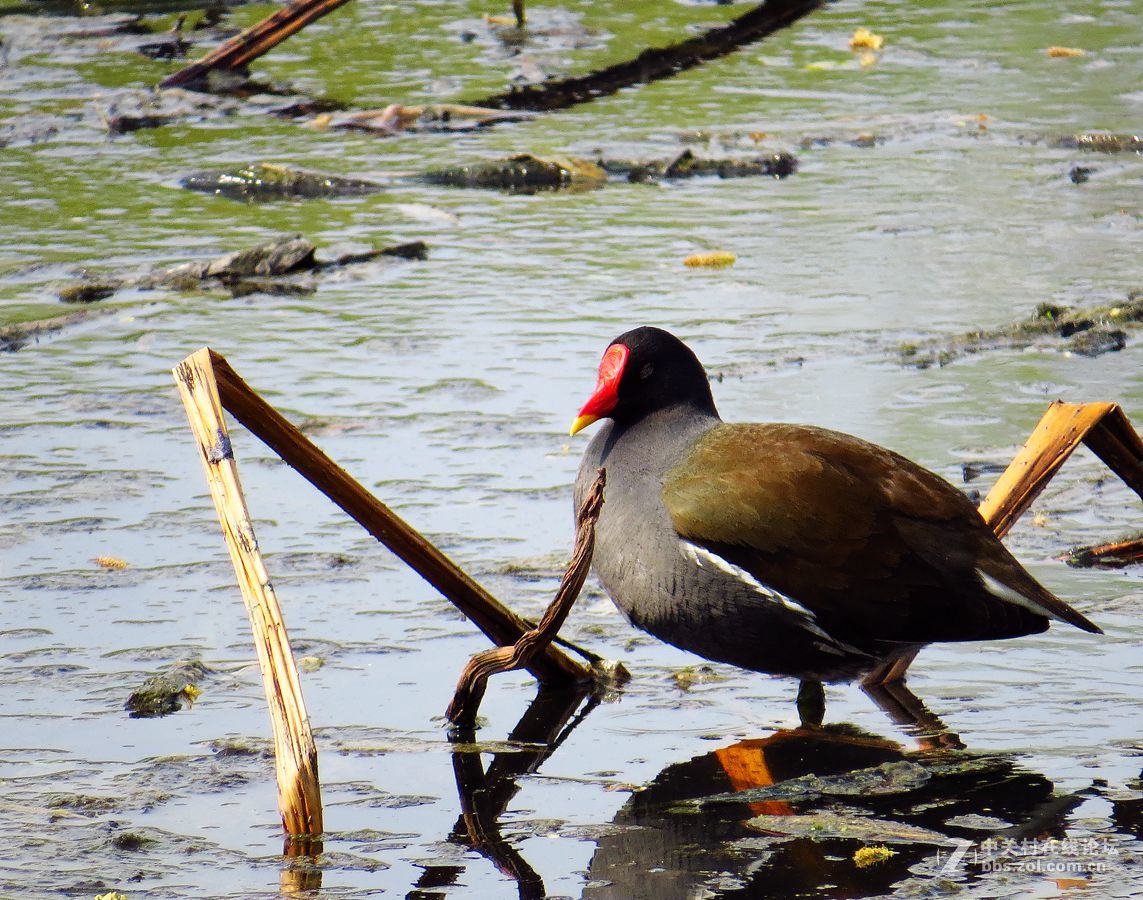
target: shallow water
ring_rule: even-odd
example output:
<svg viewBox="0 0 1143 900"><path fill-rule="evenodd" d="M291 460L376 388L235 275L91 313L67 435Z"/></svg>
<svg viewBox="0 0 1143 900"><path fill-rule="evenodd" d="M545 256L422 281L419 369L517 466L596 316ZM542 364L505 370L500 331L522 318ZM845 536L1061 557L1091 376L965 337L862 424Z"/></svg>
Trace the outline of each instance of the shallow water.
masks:
<svg viewBox="0 0 1143 900"><path fill-rule="evenodd" d="M99 116L174 68L124 51L113 39L47 39L63 22L0 16L0 180L0 322L61 313L54 291L80 269L144 268L215 256L282 232L302 231L321 247L427 240L429 260L368 265L327 275L311 297L125 291L100 305L109 312L0 357L0 801L13 835L0 866L2 896L274 896L872 896L1057 896L1069 888L1051 862L1098 897L1141 895L1140 571L1072 571L1051 558L1070 546L1110 540L1139 523L1139 500L1081 450L1007 539L1034 574L1104 627L1105 638L1063 628L1008 644L931 647L920 656L909 684L972 751L998 755L1006 778L965 782L862 812L981 842L988 828L948 825L957 816L993 817L993 833L1070 842L1047 853L1023 843L1024 871L994 871L971 855L942 873L949 848L912 842L881 866L855 867L856 839L779 838L744 824L759 808L679 809L677 800L726 792L734 745L773 737L777 779L858 769L910 756L918 743L853 687L829 688L827 722L853 726L826 754L795 733L794 685L694 660L629 628L591 582L564 634L631 669L633 682L580 719L550 755L500 752L536 692L523 674L493 681L478 734L486 753L452 751L441 716L463 663L484 640L427 586L250 437L236 429L235 448L260 539L298 652L325 663L302 680L319 747L329 834L315 869L283 858L263 696L243 610L169 369L207 343L343 465L521 614L537 616L553 593L571 540L570 486L584 441L564 436L608 340L635 323L658 323L688 338L716 376L715 395L728 420L797 420L835 427L884 443L957 481L963 461L1006 462L1052 399L1116 401L1143 423L1141 343L1090 360L1049 349L991 352L925 371L898 366L893 350L900 342L1016 321L1041 303L1110 303L1141 286L1143 161L1053 147L1051 137L1081 130L1135 131L1143 111L1139 3L863 4L842 0L765 42L683 76L532 121L468 134L369 135L309 130L251 108L109 139ZM350 4L263 59L257 74L365 106L469 99L500 90L522 62L481 23L482 4ZM791 179L609 185L599 192L521 196L410 185L365 198L249 206L177 188L189 172L264 159L348 175L379 176L524 151L668 158L687 146L712 155L795 149L802 167ZM568 3L529 8L534 29L555 28L524 45L528 65L577 73L743 11L701 5ZM163 719L128 719L122 702L146 676L189 656L214 668L195 707ZM864 23L888 39L876 65L860 67L845 42ZM462 838L458 778L489 837L481 853ZM690 271L681 258L711 248L738 254L732 269ZM544 739L570 712L556 708L521 726L528 740ZM791 800L795 811L854 810L850 798ZM1045 46L1082 46L1084 58L1047 59ZM254 22L267 7L240 7L231 21ZM96 556L122 557L127 570L100 569ZM1074 164L1095 170L1084 185L1068 180Z"/></svg>

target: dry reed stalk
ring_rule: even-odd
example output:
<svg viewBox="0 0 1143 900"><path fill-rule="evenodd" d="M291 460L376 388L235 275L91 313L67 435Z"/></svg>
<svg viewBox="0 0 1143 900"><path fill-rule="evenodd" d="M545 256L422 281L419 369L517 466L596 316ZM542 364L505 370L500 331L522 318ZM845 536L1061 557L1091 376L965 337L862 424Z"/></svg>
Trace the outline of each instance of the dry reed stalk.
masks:
<svg viewBox="0 0 1143 900"><path fill-rule="evenodd" d="M360 485L244 382L221 355L206 348L198 353L208 353L217 384L222 404L234 417L307 480L429 582L473 622L496 645L514 644L532 625L505 607L424 537ZM550 644L528 661L527 668L542 684L553 685L592 681L592 673Z"/></svg>
<svg viewBox="0 0 1143 900"><path fill-rule="evenodd" d="M163 79L159 84L160 89L175 87L199 80L215 69L236 70L264 54L307 25L342 6L349 0L295 0L222 44L199 60Z"/></svg>
<svg viewBox="0 0 1143 900"><path fill-rule="evenodd" d="M223 414L210 351L203 348L182 361L173 372L197 444L207 480L250 620L270 713L274 741L279 807L285 832L293 838L316 837L324 830L316 747L311 732L297 672L278 601L262 559L242 489Z"/></svg>
<svg viewBox="0 0 1143 900"><path fill-rule="evenodd" d="M1139 495L1143 498L1143 443L1118 404L1104 402L1075 404L1056 401L1051 404L1023 447L994 485L980 505L979 512L999 537L1003 537L1015 522L1026 510L1078 445L1082 441Z"/></svg>

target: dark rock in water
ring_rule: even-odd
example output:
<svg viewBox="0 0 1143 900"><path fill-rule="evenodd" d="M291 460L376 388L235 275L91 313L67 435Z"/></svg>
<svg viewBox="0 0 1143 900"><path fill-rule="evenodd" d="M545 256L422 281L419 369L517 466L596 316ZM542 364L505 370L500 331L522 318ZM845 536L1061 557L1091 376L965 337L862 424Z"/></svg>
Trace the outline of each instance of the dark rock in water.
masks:
<svg viewBox="0 0 1143 900"><path fill-rule="evenodd" d="M1128 152L1143 153L1143 136L1131 134L1093 133L1078 133L1071 135L1065 135L1055 139L1054 145L1061 148L1085 150L1094 152L1111 153Z"/></svg>
<svg viewBox="0 0 1143 900"><path fill-rule="evenodd" d="M897 349L902 364L923 368L933 365L945 365L962 355L998 349L1020 349L1032 346L1052 346L1084 356L1094 356L1123 349L1126 345L1129 329L1143 321L1143 291L1132 291L1124 302L1075 309L1043 302L1029 319L994 329L983 329L919 344L906 344Z"/></svg>
<svg viewBox="0 0 1143 900"><path fill-rule="evenodd" d="M158 843L157 839L135 832L119 832L112 837L110 842L112 847L118 850L132 852L136 852L142 850L150 845L154 845Z"/></svg>
<svg viewBox="0 0 1143 900"><path fill-rule="evenodd" d="M307 296L316 292L317 286L310 281L303 281L251 277L227 282L227 286L234 297L242 297L258 293L269 295L286 296Z"/></svg>
<svg viewBox="0 0 1143 900"><path fill-rule="evenodd" d="M180 181L183 188L248 201L267 201L287 199L307 199L367 195L383 190L383 186L375 182L295 169L268 163L255 163L230 172L206 172L191 174Z"/></svg>
<svg viewBox="0 0 1143 900"><path fill-rule="evenodd" d="M424 260L428 258L427 247L424 241L417 240L388 247L378 251L379 255L395 257L410 260Z"/></svg>
<svg viewBox="0 0 1143 900"><path fill-rule="evenodd" d="M409 260L424 260L428 258L428 245L423 241L417 240L379 249L373 249L361 252L355 252L343 253L330 260L318 259L315 264L315 268L324 269L371 262L382 257L392 257Z"/></svg>
<svg viewBox="0 0 1143 900"><path fill-rule="evenodd" d="M671 161L636 162L617 160L602 160L600 165L608 172L624 176L629 182L642 183L706 176L713 176L721 178L762 177L784 178L797 171L797 159L792 154L781 152L755 159L701 159L688 149Z"/></svg>
<svg viewBox="0 0 1143 900"><path fill-rule="evenodd" d="M1087 329L1075 335L1068 344L1068 349L1072 352L1085 356L1092 357L1124 349L1127 342L1127 335L1123 330L1104 327L1100 326Z"/></svg>
<svg viewBox="0 0 1143 900"><path fill-rule="evenodd" d="M214 259L187 262L129 280L82 280L60 289L60 300L73 303L88 303L102 299L123 288L146 290L160 288L188 291L223 285L237 297L255 293L298 295L312 294L316 289L315 279L303 275L375 260L385 257L409 260L427 259L427 245L422 241L414 241L342 256L332 260L316 260L316 246L302 235L291 235L270 240L246 249L229 253ZM0 350L15 350L24 345L30 332L26 326L0 329Z"/></svg>
<svg viewBox="0 0 1143 900"><path fill-rule="evenodd" d="M133 718L146 718L166 716L192 704L199 691L196 686L211 670L199 660L184 660L173 664L166 671L150 677L130 695L124 706Z"/></svg>
<svg viewBox="0 0 1143 900"><path fill-rule="evenodd" d="M430 183L456 187L491 188L521 193L543 190L572 189L588 189L601 186L607 179L607 173L594 163L567 157L540 158L529 154L521 154L505 159L446 168L425 173L424 179Z"/></svg>
<svg viewBox="0 0 1143 900"><path fill-rule="evenodd" d="M1069 177L1073 184L1078 184L1086 183L1089 179L1094 170L1090 168L1076 165L1072 167L1069 172Z"/></svg>
<svg viewBox="0 0 1143 900"><path fill-rule="evenodd" d="M225 279L256 275L261 276L275 276L313 267L315 245L300 234L289 238L269 241L250 248L223 256L209 263L203 276Z"/></svg>
<svg viewBox="0 0 1143 900"><path fill-rule="evenodd" d="M93 281L91 282L82 282L66 286L58 292L59 300L64 303L83 304L96 302L105 299L113 294L122 287L122 283L117 281Z"/></svg>
<svg viewBox="0 0 1143 900"><path fill-rule="evenodd" d="M665 178L674 179L706 175L715 175L721 178L731 178L761 176L782 178L794 173L797 167L796 159L792 154L781 152L760 159L746 160L710 160L697 158L688 149L669 165L663 173Z"/></svg>

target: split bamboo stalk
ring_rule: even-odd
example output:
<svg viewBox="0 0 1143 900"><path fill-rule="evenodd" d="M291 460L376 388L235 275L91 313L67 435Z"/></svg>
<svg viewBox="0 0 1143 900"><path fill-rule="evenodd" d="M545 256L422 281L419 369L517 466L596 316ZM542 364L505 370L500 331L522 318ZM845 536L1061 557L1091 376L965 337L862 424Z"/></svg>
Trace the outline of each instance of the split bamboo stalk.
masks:
<svg viewBox="0 0 1143 900"><path fill-rule="evenodd" d="M216 379L222 404L234 417L319 490L443 594L497 646L514 644L532 625L505 607L423 536L359 484L244 382L221 355L205 348L187 359L204 354ZM553 685L592 681L592 673L550 644L528 661L527 668L542 684Z"/></svg>
<svg viewBox="0 0 1143 900"><path fill-rule="evenodd" d="M317 837L324 829L316 747L309 724L298 675L278 601L260 553L239 477L225 422L209 351L203 348L176 366L174 376L197 444L207 480L250 620L270 713L274 741L279 807L284 829L293 838Z"/></svg>
<svg viewBox="0 0 1143 900"><path fill-rule="evenodd" d="M1015 522L1027 509L1078 445L1082 441L1137 493L1143 498L1143 443L1118 404L1106 402L1076 404L1055 401L1049 407L1021 450L1002 474L979 506L979 512L999 537L1003 537Z"/></svg>

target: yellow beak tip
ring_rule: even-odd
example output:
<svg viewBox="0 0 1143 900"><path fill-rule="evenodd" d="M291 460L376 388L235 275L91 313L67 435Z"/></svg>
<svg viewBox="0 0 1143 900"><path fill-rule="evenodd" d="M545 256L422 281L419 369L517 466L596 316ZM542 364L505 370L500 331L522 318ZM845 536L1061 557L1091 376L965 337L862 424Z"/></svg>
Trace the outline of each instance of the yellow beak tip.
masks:
<svg viewBox="0 0 1143 900"><path fill-rule="evenodd" d="M588 415L582 415L577 418L573 422L569 432L569 436L573 436L596 421L600 417Z"/></svg>

